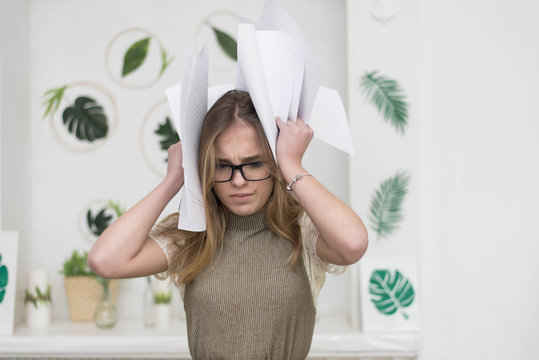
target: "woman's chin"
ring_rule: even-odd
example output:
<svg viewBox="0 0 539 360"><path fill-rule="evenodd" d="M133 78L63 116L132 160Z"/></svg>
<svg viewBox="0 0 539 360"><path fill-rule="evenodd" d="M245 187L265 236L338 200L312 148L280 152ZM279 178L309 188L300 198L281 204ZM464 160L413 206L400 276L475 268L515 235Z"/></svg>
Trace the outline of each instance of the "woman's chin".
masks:
<svg viewBox="0 0 539 360"><path fill-rule="evenodd" d="M228 208L228 212L229 211L234 214L240 216L246 216L254 214L262 210L253 206L245 205L247 206L235 206Z"/></svg>

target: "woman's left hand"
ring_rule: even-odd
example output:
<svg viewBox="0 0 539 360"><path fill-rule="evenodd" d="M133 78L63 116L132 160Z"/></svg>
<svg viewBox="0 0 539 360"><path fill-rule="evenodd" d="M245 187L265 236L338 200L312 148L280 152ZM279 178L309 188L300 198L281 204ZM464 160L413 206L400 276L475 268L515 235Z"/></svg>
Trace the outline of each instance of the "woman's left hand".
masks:
<svg viewBox="0 0 539 360"><path fill-rule="evenodd" d="M302 169L302 159L305 152L312 139L314 132L301 118L297 118L296 122L289 120L285 123L277 116L276 121L279 132L276 144L276 156L277 162L286 181L288 181Z"/></svg>

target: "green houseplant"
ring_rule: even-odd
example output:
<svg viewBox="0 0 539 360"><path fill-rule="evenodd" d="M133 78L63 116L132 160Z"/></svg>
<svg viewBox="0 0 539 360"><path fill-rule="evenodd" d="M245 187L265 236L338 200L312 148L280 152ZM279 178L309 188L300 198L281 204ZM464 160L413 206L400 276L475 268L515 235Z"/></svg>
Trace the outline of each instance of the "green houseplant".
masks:
<svg viewBox="0 0 539 360"><path fill-rule="evenodd" d="M98 305L103 296L103 287L98 279L98 275L90 269L87 263L87 258L88 254L85 250L81 255L76 249L64 263L60 273L65 276L64 281L69 308L70 318L74 321L90 321L94 320L94 316ZM117 286L117 281L111 281L110 285L114 299Z"/></svg>

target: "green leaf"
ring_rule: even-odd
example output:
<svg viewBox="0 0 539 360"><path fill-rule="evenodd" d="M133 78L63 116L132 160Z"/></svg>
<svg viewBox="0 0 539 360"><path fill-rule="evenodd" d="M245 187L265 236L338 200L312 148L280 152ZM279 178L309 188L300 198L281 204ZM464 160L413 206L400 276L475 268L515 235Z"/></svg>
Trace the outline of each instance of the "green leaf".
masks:
<svg viewBox="0 0 539 360"><path fill-rule="evenodd" d="M41 303L50 303L52 302L51 297L51 288L50 284L47 288L46 292L44 294L36 285L35 290L36 295L32 294L28 289L27 291L26 289L24 302L27 303L32 303L37 310L38 305L37 307L38 302Z"/></svg>
<svg viewBox="0 0 539 360"><path fill-rule="evenodd" d="M378 70L369 73L365 73L361 78L360 85L362 92L365 96L366 100L370 101L384 117L396 130L402 134L404 133L408 117L408 104L404 101L405 97L397 81L388 78L378 74Z"/></svg>
<svg viewBox="0 0 539 360"><path fill-rule="evenodd" d="M0 253L0 300L0 304L2 303L6 292L5 288L7 287L8 283L8 268L4 265L1 264L2 256Z"/></svg>
<svg viewBox="0 0 539 360"><path fill-rule="evenodd" d="M0 288L6 287L8 283L8 270L6 266L5 265L1 265L0 268Z"/></svg>
<svg viewBox="0 0 539 360"><path fill-rule="evenodd" d="M45 99L43 103L44 107L46 104L46 109L42 118L46 118L50 114L54 114L57 110L63 97L65 89L67 88L67 84L66 86L51 89L45 92L44 97Z"/></svg>
<svg viewBox="0 0 539 360"><path fill-rule="evenodd" d="M159 124L158 129L153 132L161 137L160 143L161 150L167 151L170 146L180 141L178 134L172 125L169 117L167 116L164 123ZM165 160L166 161L169 159Z"/></svg>
<svg viewBox="0 0 539 360"><path fill-rule="evenodd" d="M233 60L237 62L237 42L233 37L211 25L209 25L212 29L216 37L218 43L221 48L228 57Z"/></svg>
<svg viewBox="0 0 539 360"><path fill-rule="evenodd" d="M63 122L69 132L75 135L79 140L91 142L104 137L107 135L108 129L107 117L104 113L102 106L97 103L94 99L86 96L81 96L76 99L74 104L66 108L63 113Z"/></svg>
<svg viewBox="0 0 539 360"><path fill-rule="evenodd" d="M135 70L142 65L147 56L150 39L150 37L147 37L136 42L130 46L126 53L124 57L124 61L122 71L122 77L124 77Z"/></svg>
<svg viewBox="0 0 539 360"><path fill-rule="evenodd" d="M87 220L88 226L90 230L94 235L99 236L102 234L111 223L112 219L112 215L106 215L107 208L102 208L95 217L92 215L91 210L88 210L87 215Z"/></svg>
<svg viewBox="0 0 539 360"><path fill-rule="evenodd" d="M371 300L379 311L386 315L392 315L399 309L406 320L410 317L404 312L403 308L410 306L413 302L415 297L415 293L412 285L397 269L393 275L387 270L382 269L373 271L370 279L369 292L372 295Z"/></svg>
<svg viewBox="0 0 539 360"><path fill-rule="evenodd" d="M404 173L398 172L395 176L382 181L379 188L373 196L371 201L369 218L375 231L380 238L387 236L397 228L397 224L402 220L401 205L407 192L407 188L410 177Z"/></svg>
<svg viewBox="0 0 539 360"><path fill-rule="evenodd" d="M160 77L164 72L165 70L168 66L174 59L176 57L172 56L169 58L167 53L165 49L163 48L161 48L161 61L162 63L160 71Z"/></svg>
<svg viewBox="0 0 539 360"><path fill-rule="evenodd" d="M157 304L166 304L170 303L172 295L172 291L171 290L167 292L159 292L154 294L154 303Z"/></svg>

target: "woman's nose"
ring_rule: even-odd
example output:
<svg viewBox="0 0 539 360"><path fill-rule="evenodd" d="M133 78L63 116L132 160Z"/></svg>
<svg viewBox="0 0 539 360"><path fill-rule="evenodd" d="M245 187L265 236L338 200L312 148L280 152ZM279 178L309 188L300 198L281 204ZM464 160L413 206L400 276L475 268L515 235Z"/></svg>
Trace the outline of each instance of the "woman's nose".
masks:
<svg viewBox="0 0 539 360"><path fill-rule="evenodd" d="M241 169L234 169L232 176L231 182L235 185L238 186L242 185L247 182L246 181L243 176L240 170Z"/></svg>

